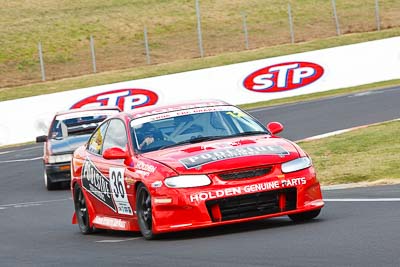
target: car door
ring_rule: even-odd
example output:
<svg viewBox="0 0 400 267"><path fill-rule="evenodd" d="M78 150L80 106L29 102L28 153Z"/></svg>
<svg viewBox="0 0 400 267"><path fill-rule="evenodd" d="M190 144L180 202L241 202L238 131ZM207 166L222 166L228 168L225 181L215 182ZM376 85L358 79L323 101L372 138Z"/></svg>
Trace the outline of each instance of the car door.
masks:
<svg viewBox="0 0 400 267"><path fill-rule="evenodd" d="M82 172L82 187L89 193L88 196L93 206L95 213L99 215L112 214L116 212L116 207L111 192L110 181L108 175L108 167L104 162L105 160L102 155L105 138L109 125L109 121L100 126L93 134L89 140L86 152L88 152L84 162Z"/></svg>
<svg viewBox="0 0 400 267"><path fill-rule="evenodd" d="M130 200L132 196L133 186L127 184L126 177L127 166L125 164L125 159L106 159L102 158L102 164L103 172L110 182L110 192L115 205L115 209L114 213L120 216L128 215L127 216L133 215L133 211ZM129 151L128 146L128 140L127 131L124 122L117 118L110 120L108 129L106 133L102 149L102 153L108 149L117 147L125 151Z"/></svg>

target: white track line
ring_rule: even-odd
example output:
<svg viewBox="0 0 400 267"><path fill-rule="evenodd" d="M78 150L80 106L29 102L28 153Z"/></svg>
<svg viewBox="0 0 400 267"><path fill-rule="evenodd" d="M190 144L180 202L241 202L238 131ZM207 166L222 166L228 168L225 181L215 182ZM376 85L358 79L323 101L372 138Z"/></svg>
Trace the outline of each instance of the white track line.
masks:
<svg viewBox="0 0 400 267"><path fill-rule="evenodd" d="M32 161L40 159L44 159L43 158L41 155L40 157L30 158L24 159L8 160L4 161L0 161L0 163L6 163L21 162L28 161Z"/></svg>
<svg viewBox="0 0 400 267"><path fill-rule="evenodd" d="M12 150L4 151L0 152L0 155L4 154L8 154L9 153L22 151L31 150L39 148L43 149L41 148L43 147L35 146L37 147L32 147L20 149Z"/></svg>
<svg viewBox="0 0 400 267"><path fill-rule="evenodd" d="M359 198L361 199L353 198L344 198L340 199L323 199L324 201L329 202L399 202L400 200L400 198L363 198L365 199Z"/></svg>
<svg viewBox="0 0 400 267"><path fill-rule="evenodd" d="M116 243L129 241L138 239L142 239L142 237L135 237L135 238L119 239L108 240L104 240L94 241L97 243Z"/></svg>
<svg viewBox="0 0 400 267"><path fill-rule="evenodd" d="M65 199L47 200L43 201L27 202L17 203L0 205L0 209L13 208L27 207L32 206L36 206L44 204L57 202L68 201L72 200L72 198L65 198Z"/></svg>

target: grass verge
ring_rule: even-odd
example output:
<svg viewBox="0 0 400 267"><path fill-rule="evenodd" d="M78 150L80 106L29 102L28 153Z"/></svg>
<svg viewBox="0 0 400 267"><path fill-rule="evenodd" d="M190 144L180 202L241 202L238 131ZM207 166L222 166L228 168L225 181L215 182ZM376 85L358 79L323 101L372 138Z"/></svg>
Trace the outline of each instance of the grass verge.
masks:
<svg viewBox="0 0 400 267"><path fill-rule="evenodd" d="M398 167L400 160L400 139L398 134L400 129L400 120L375 125L335 136L307 142L299 142L300 146L309 153L313 160L321 184L326 185L366 182L374 184L379 183L400 182L400 170Z"/></svg>

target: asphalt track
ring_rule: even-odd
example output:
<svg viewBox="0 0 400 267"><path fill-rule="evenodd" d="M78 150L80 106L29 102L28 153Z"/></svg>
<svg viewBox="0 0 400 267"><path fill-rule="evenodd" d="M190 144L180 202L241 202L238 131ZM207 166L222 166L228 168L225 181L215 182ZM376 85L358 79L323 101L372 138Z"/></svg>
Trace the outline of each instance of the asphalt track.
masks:
<svg viewBox="0 0 400 267"><path fill-rule="evenodd" d="M194 231L170 234L157 241L146 241L137 233L115 232L108 231L85 236L80 234L76 225L70 225L73 208L70 192L66 190L48 192L43 186L41 161L42 145L31 145L0 150L0 266L128 266L335 266L400 266L400 185L383 186L334 190L323 190L326 205L318 219L302 224L295 224L285 217ZM263 122L280 121L285 125L284 137L296 140L324 133L377 122L400 118L400 87L300 103L254 110L250 112Z"/></svg>

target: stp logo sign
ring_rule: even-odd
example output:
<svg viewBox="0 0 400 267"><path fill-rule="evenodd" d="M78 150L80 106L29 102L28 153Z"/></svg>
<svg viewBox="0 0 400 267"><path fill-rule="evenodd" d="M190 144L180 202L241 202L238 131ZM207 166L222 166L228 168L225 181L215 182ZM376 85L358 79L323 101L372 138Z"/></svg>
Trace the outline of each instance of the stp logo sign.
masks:
<svg viewBox="0 0 400 267"><path fill-rule="evenodd" d="M158 95L151 91L143 89L120 89L118 90L108 91L88 97L74 104L70 109L74 109L84 107L114 106L118 106L122 110L128 111L133 109L156 104L158 100Z"/></svg>
<svg viewBox="0 0 400 267"><path fill-rule="evenodd" d="M318 64L307 62L291 62L269 66L256 71L246 77L243 83L244 87L251 91L260 92L281 92L296 89L307 85L319 79L324 74L324 69Z"/></svg>

